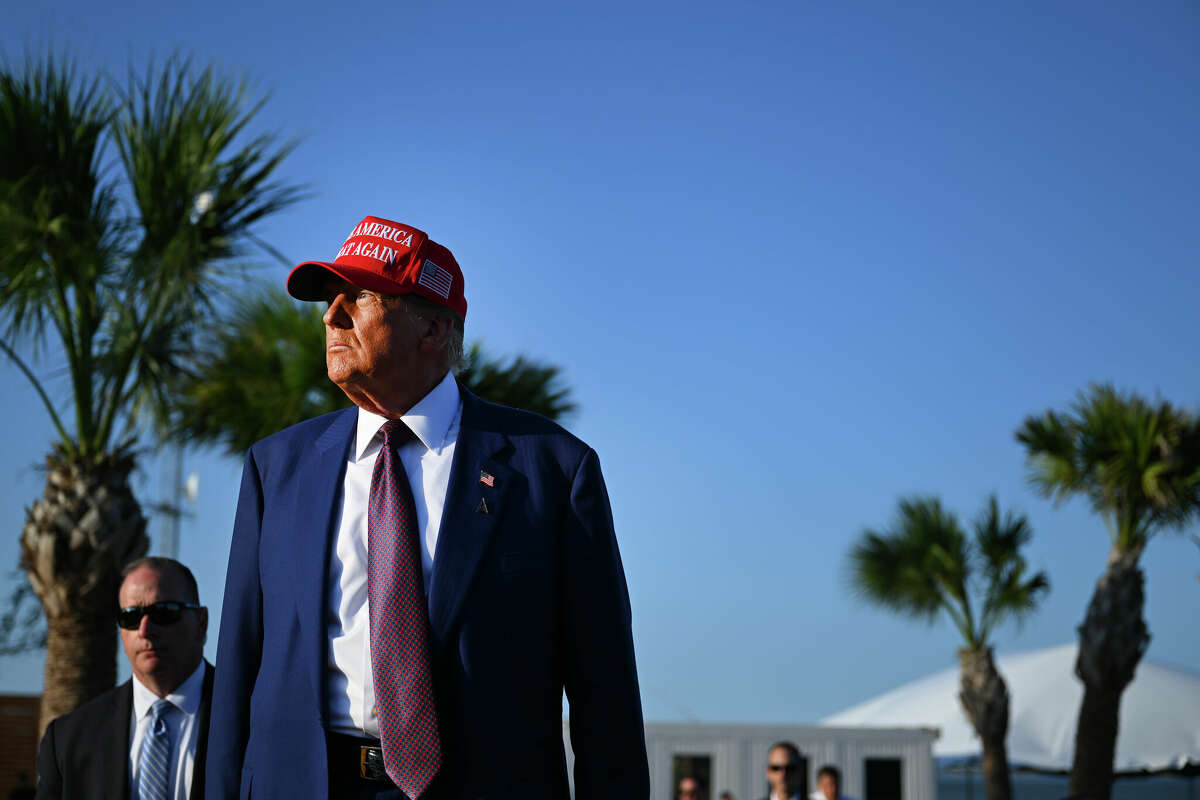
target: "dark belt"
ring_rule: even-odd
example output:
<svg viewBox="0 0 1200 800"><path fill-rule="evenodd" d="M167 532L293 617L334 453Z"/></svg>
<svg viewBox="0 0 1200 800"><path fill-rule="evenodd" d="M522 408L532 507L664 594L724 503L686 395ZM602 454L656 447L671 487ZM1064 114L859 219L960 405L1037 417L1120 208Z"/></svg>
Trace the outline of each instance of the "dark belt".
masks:
<svg viewBox="0 0 1200 800"><path fill-rule="evenodd" d="M327 746L330 770L339 774L351 773L365 780L374 781L391 782L386 773L382 750L379 740L342 734L333 732L326 732Z"/></svg>

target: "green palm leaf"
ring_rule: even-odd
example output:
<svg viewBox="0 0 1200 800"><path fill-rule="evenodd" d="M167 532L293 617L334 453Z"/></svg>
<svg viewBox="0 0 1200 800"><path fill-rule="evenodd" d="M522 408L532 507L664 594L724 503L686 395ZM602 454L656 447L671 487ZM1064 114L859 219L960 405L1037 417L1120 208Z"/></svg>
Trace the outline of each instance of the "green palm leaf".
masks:
<svg viewBox="0 0 1200 800"><path fill-rule="evenodd" d="M1115 548L1131 552L1140 550L1155 531L1165 529L1181 529L1200 512L1200 458L1196 442L1200 437L1200 420L1164 402L1154 405L1135 395L1123 395L1108 385L1096 385L1080 395L1067 415L1054 412L1027 418L1015 436L1025 446L1033 484L1058 503L1080 494L1106 520Z"/></svg>

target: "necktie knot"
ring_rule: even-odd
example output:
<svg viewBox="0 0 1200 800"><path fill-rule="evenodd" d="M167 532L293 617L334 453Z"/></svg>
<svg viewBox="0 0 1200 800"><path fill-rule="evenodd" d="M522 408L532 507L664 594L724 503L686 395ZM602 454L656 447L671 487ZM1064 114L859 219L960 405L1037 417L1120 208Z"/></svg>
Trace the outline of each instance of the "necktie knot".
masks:
<svg viewBox="0 0 1200 800"><path fill-rule="evenodd" d="M382 447L386 448L397 449L404 444L414 438L413 432L402 420L396 419L391 419L386 421L380 429L383 439Z"/></svg>
<svg viewBox="0 0 1200 800"><path fill-rule="evenodd" d="M172 704L168 701L164 699L160 699L153 704L150 711L152 724L157 727L161 723L165 721L165 718L170 709Z"/></svg>

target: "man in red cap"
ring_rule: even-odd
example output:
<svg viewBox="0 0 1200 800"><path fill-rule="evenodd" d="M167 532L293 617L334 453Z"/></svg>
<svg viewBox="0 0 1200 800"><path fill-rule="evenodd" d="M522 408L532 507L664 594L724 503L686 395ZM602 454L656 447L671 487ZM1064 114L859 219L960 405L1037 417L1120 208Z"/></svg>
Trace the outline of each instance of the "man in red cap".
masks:
<svg viewBox="0 0 1200 800"><path fill-rule="evenodd" d="M287 278L288 292L302 300L325 302L327 372L355 406L302 423L258 442L247 453L229 563L220 632L207 772L209 797L445 799L569 798L562 737L562 694L568 694L576 798L648 798L648 768L631 633L629 599L596 452L548 419L481 401L455 382L466 311L462 272L450 251L411 226L368 216L353 231L332 262L303 262Z"/></svg>

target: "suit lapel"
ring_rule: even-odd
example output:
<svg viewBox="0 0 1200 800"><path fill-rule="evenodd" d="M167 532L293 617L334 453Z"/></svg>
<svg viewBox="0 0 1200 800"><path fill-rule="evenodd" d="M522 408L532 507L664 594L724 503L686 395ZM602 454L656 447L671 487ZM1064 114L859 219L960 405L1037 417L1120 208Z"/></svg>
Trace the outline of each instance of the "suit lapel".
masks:
<svg viewBox="0 0 1200 800"><path fill-rule="evenodd" d="M330 544L337 523L344 470L356 431L357 409L352 407L337 415L325 431L306 452L300 469L293 514L295 537L291 547L293 566L296 608L304 643L299 651L307 654L307 663L302 666L307 672L323 713L325 708L323 675L327 635L323 623Z"/></svg>
<svg viewBox="0 0 1200 800"><path fill-rule="evenodd" d="M130 679L120 686L113 696L113 708L107 723L108 735L99 737L96 746L98 751L97 759L105 776L105 797L128 797L130 792L129 783L131 728L133 722L132 683Z"/></svg>
<svg viewBox="0 0 1200 800"><path fill-rule="evenodd" d="M212 690L214 679L214 667L205 660L205 669L202 687L202 696L196 719L196 729L197 733L190 798L203 798L204 794L208 725L209 712L211 707Z"/></svg>
<svg viewBox="0 0 1200 800"><path fill-rule="evenodd" d="M510 468L493 458L510 445L506 437L500 433L482 429L480 401L463 388L463 414L447 491L447 496L436 547L430 590L430 623L435 653L445 645L482 557L504 512L506 497L514 475Z"/></svg>

